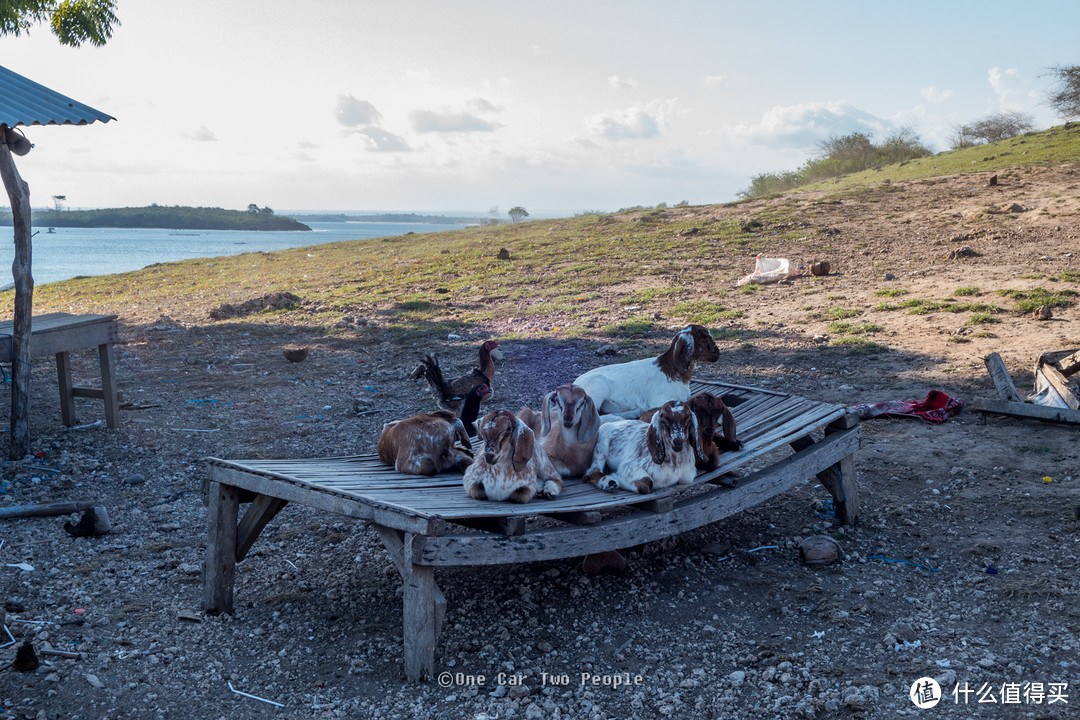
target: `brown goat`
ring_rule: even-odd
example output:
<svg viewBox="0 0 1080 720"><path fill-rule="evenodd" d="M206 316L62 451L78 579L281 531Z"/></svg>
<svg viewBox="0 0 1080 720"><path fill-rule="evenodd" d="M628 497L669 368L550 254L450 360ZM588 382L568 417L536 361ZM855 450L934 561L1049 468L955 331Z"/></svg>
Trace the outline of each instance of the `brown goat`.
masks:
<svg viewBox="0 0 1080 720"><path fill-rule="evenodd" d="M544 397L542 411L538 413L526 407L519 411L518 418L531 428L559 474L565 478L582 476L590 464L600 424L599 415L594 404L585 391L575 385L561 385Z"/></svg>
<svg viewBox="0 0 1080 720"><path fill-rule="evenodd" d="M399 472L416 475L432 475L450 469L456 469L463 472L472 462L471 445L462 423L454 413L446 410L440 410L414 416L403 420L386 423L381 431L377 444L377 451L381 461L394 466Z"/></svg>
<svg viewBox="0 0 1080 720"><path fill-rule="evenodd" d="M700 452L696 463L698 471L709 471L719 466L719 452L737 451L742 448L742 442L737 439L735 420L731 412L722 399L710 393L705 392L691 398L687 403L697 419L700 436L699 448ZM639 419L647 422L651 419L656 409L643 412ZM722 434L717 434L719 420Z"/></svg>

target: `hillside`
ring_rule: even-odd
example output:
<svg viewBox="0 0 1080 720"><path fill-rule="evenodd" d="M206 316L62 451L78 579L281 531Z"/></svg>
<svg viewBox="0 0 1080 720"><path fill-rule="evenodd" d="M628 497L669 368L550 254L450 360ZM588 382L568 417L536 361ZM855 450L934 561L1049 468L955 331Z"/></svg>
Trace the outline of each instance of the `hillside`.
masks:
<svg viewBox="0 0 1080 720"><path fill-rule="evenodd" d="M310 231L311 228L289 217L275 215L271 213L228 210L219 208L151 205L153 206L87 210L37 211L33 213L34 227L91 227L238 230L287 231ZM11 224L10 213L4 221Z"/></svg>
<svg viewBox="0 0 1080 720"><path fill-rule="evenodd" d="M854 528L837 527L820 487L802 487L724 521L666 542L627 549L628 569L614 576L585 576L578 561L438 570L448 609L436 662L467 675L523 674L523 688L401 683L401 582L373 530L356 520L290 505L274 518L237 571L237 614L213 618L199 613L206 526L201 458L333 457L372 451L383 423L434 407L425 383L407 378L421 356L435 351L449 374L471 368L482 340L497 338L501 352L490 409L538 405L541 394L597 365L657 355L686 322L712 327L722 359L696 368L695 376L846 404L922 398L933 388L964 400L995 395L982 358L998 351L1022 394L1030 388L1034 361L1042 351L1080 348L1080 153L1051 162L1013 166L1024 151L1080 136L1075 126L1024 138L1023 148L959 173L901 179L907 165L866 179L737 203L576 217L164 264L109 278L82 278L38 288L34 311L119 314L118 378L127 402L121 429L60 427L54 363L45 357L33 367L32 428L43 458L5 465L3 505L96 498L108 506L117 532L104 539L70 539L49 519L6 520L5 562L32 564L6 591L28 618L58 625L13 625L17 639L83 652L28 675L9 672L3 707L119 718L127 706L148 714L248 720L265 717L266 706L234 695L226 684L283 703L289 717L574 718L894 718L914 712L907 691L921 676L999 695L1006 683L1076 683L1077 596L1080 591L1080 436L1076 427L964 411L939 426L908 419L866 419L856 464L864 515ZM832 263L830 275L736 288L758 255ZM835 536L846 554L844 562L814 571L801 564L796 546L815 533ZM643 685L616 689L576 683L579 672L641 674ZM94 377L96 350L72 355L75 377ZM1072 699L1027 710L1042 718L1068 718ZM100 415L100 403L79 398L79 419L92 424ZM308 360L292 365L280 353L294 344L310 348ZM540 672L576 679L556 693L541 683ZM1037 306L1051 307L1051 320L1033 318ZM0 296L9 317L11 292Z"/></svg>

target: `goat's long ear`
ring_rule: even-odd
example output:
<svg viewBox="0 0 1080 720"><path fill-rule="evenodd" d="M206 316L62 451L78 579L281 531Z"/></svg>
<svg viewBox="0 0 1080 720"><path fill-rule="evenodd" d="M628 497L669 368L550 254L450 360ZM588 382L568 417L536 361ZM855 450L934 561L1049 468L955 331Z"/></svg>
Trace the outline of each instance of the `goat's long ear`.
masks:
<svg viewBox="0 0 1080 720"><path fill-rule="evenodd" d="M694 351L694 341L692 333L687 330L682 330L676 337L673 342L673 358L676 372L681 375L687 373L692 367Z"/></svg>
<svg viewBox="0 0 1080 720"><path fill-rule="evenodd" d="M581 412L577 437L577 442L588 442L595 438L598 432L601 423L598 411L592 399L585 392L583 406Z"/></svg>
<svg viewBox="0 0 1080 720"><path fill-rule="evenodd" d="M738 440L736 434L736 425L734 417L728 406L724 405L722 411L722 424L723 436L729 447L724 449L735 450L741 448L741 444Z"/></svg>
<svg viewBox="0 0 1080 720"><path fill-rule="evenodd" d="M654 415L646 434L648 449L654 463L658 465L663 464L666 458L666 453L665 444L661 429L661 412L657 411Z"/></svg>
<svg viewBox="0 0 1080 720"><path fill-rule="evenodd" d="M540 433L541 437L546 437L550 431L551 427L550 417L549 416L552 398L554 397L556 391L553 391L544 396L541 417L541 429Z"/></svg>
<svg viewBox="0 0 1080 720"><path fill-rule="evenodd" d="M465 428L463 423L460 419L456 419L452 424L456 441L462 444L463 447L471 451L472 446L471 441Z"/></svg>
<svg viewBox="0 0 1080 720"><path fill-rule="evenodd" d="M704 443L700 426L696 414L692 412L690 414L691 427L689 435L690 442L694 450L695 458L702 461L708 460L703 451Z"/></svg>
<svg viewBox="0 0 1080 720"><path fill-rule="evenodd" d="M533 432L520 420L515 419L514 431L511 435L511 450L513 467L516 472L523 471L533 455L534 451L535 438Z"/></svg>

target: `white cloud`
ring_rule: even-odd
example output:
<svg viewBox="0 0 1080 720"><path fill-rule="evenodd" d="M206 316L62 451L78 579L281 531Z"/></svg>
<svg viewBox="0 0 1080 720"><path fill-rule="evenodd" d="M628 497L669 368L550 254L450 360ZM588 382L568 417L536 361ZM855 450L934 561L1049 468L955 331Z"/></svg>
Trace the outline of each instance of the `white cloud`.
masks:
<svg viewBox="0 0 1080 720"><path fill-rule="evenodd" d="M502 109L486 99L481 97L478 97L468 102L467 107L471 110L477 113L498 113Z"/></svg>
<svg viewBox="0 0 1080 720"><path fill-rule="evenodd" d="M670 113L674 101L670 100L662 103L654 101L645 105L639 103L633 107L599 113L586 117L585 123L593 135L615 140L636 139L645 139L659 136L663 130L666 116Z"/></svg>
<svg viewBox="0 0 1080 720"><path fill-rule="evenodd" d="M777 106L766 112L757 124L744 124L731 128L723 129L722 134L742 138L755 144L809 150L828 137L845 135L854 132L861 132L878 136L893 129L893 122L859 109L847 101L807 103L793 106Z"/></svg>
<svg viewBox="0 0 1080 720"><path fill-rule="evenodd" d="M932 86L921 90L921 96L928 102L934 105L937 105L949 99L953 94L953 90L942 90Z"/></svg>
<svg viewBox="0 0 1080 720"><path fill-rule="evenodd" d="M1030 108L1035 94L1030 90L1027 82L1016 68L1011 68L1003 71L997 67L993 67L988 73L988 81L997 96L999 108L1006 111L1022 111Z"/></svg>
<svg viewBox="0 0 1080 720"><path fill-rule="evenodd" d="M714 74L710 75L707 75L702 78L702 84L706 86L711 86L721 84L728 80L728 76L723 74Z"/></svg>
<svg viewBox="0 0 1080 720"><path fill-rule="evenodd" d="M191 132L184 134L184 137L191 140L199 142L217 142L218 139L215 133L204 125Z"/></svg>
<svg viewBox="0 0 1080 720"><path fill-rule="evenodd" d="M617 75L613 75L608 78L608 84L615 89L628 89L638 85L638 81L633 78L623 78Z"/></svg>
<svg viewBox="0 0 1080 720"><path fill-rule="evenodd" d="M350 95L343 94L338 96L335 112L335 116L338 122L347 127L354 127L378 124L382 117L378 110L369 101L357 99Z"/></svg>
<svg viewBox="0 0 1080 720"><path fill-rule="evenodd" d="M375 152L406 152L412 149L405 139L377 126L369 126L353 132L363 139L368 150Z"/></svg>
<svg viewBox="0 0 1080 720"><path fill-rule="evenodd" d="M417 110L410 114L413 129L418 132L427 133L457 133L480 132L492 132L497 129L497 125L475 115L464 112Z"/></svg>

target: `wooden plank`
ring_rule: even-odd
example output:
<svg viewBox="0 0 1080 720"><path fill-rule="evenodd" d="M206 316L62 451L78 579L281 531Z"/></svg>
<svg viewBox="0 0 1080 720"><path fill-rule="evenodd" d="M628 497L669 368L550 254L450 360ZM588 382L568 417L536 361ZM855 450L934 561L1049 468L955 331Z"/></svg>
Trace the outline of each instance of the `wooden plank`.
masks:
<svg viewBox="0 0 1080 720"><path fill-rule="evenodd" d="M969 400L966 404L970 409L987 413L991 413L1044 421L1080 425L1080 411L1039 405L976 397Z"/></svg>
<svg viewBox="0 0 1080 720"><path fill-rule="evenodd" d="M416 540L424 537L408 533L403 538L404 555L403 560L403 640L406 678L411 681L417 681L434 676L434 658L436 638L436 621L434 567L420 564L415 552Z"/></svg>
<svg viewBox="0 0 1080 720"><path fill-rule="evenodd" d="M1018 393L1000 355L996 352L990 354L984 358L984 363L988 371L1000 397L1004 400L1012 402L1019 402L1023 401Z"/></svg>
<svg viewBox="0 0 1080 720"><path fill-rule="evenodd" d="M843 525L855 525L860 513L860 504L853 455L842 459L836 464L817 473L816 477L833 497L836 516ZM805 436L790 443L792 448L798 453L815 444L811 437ZM827 436L837 431L830 432L826 429Z"/></svg>
<svg viewBox="0 0 1080 720"><path fill-rule="evenodd" d="M236 555L236 562L242 561L259 535L265 527L288 502L284 500L260 494L256 496L244 514L237 528Z"/></svg>
<svg viewBox="0 0 1080 720"><path fill-rule="evenodd" d="M667 496L643 502L633 503L632 507L636 509L658 514L663 513L668 513L672 511L674 506L674 498L671 494Z"/></svg>
<svg viewBox="0 0 1080 720"><path fill-rule="evenodd" d="M405 577L404 560L404 532L376 524L372 524L403 581ZM446 613L447 603L444 593L436 583L435 588L436 636L441 635Z"/></svg>
<svg viewBox="0 0 1080 720"><path fill-rule="evenodd" d="M744 478L736 488L721 488L676 502L672 512L660 514L641 512L609 518L592 527L567 526L538 530L516 539L489 535L464 535L429 538L414 535L414 554L422 564L444 566L529 562L579 556L611 550L616 550L671 536L715 522L764 501L812 477L854 453L860 445L861 427L833 434L809 448Z"/></svg>
<svg viewBox="0 0 1080 720"><path fill-rule="evenodd" d="M1077 351L1057 361L1058 366L1062 375L1068 377L1080 372L1080 351Z"/></svg>
<svg viewBox="0 0 1080 720"><path fill-rule="evenodd" d="M237 544L238 493L235 488L213 481L209 489L208 540L203 571L204 588L203 607L207 613L232 613Z"/></svg>
<svg viewBox="0 0 1080 720"><path fill-rule="evenodd" d="M62 422L65 427L72 427L77 423L76 419L70 356L68 351L55 354L59 391Z"/></svg>
<svg viewBox="0 0 1080 720"><path fill-rule="evenodd" d="M1044 364L1036 368L1036 373L1042 376L1045 380L1057 393L1065 404L1072 410L1080 410L1080 399L1078 399L1076 394L1068 379L1052 365L1048 364Z"/></svg>
<svg viewBox="0 0 1080 720"><path fill-rule="evenodd" d="M368 520L409 532L417 532L427 535L439 535L445 531L444 522L437 518L415 517L393 509L376 506L369 502L362 502L358 498L335 494L331 492L260 475L215 463L212 458L208 471L212 482L218 482L311 507L359 519Z"/></svg>

